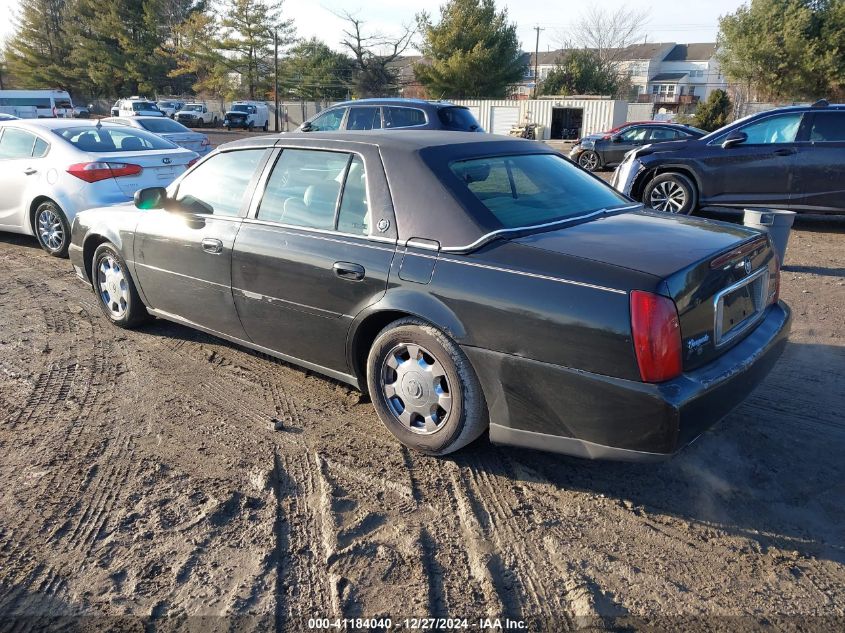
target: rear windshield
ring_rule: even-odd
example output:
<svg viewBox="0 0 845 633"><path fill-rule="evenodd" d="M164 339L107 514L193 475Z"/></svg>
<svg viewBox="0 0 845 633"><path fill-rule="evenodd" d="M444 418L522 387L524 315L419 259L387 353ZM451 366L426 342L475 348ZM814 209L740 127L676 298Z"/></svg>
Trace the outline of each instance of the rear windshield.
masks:
<svg viewBox="0 0 845 633"><path fill-rule="evenodd" d="M95 126L80 126L54 129L53 132L82 151L96 153L173 149L178 146L163 138L142 130L134 129L123 126L103 126L99 128Z"/></svg>
<svg viewBox="0 0 845 633"><path fill-rule="evenodd" d="M442 124L448 129L464 131L475 131L480 127L473 114L466 107L453 106L438 109L438 115Z"/></svg>
<svg viewBox="0 0 845 633"><path fill-rule="evenodd" d="M497 228L512 228L529 227L581 216L597 211L615 209L631 205L630 201L607 185L579 169L565 159L553 154L529 154L493 157L454 162L450 166L452 172L464 187L472 193L492 215Z"/></svg>
<svg viewBox="0 0 845 633"><path fill-rule="evenodd" d="M157 134L166 133L186 133L191 132L189 129L179 123L168 118L158 118L154 119L142 120L139 122L142 127L149 131Z"/></svg>

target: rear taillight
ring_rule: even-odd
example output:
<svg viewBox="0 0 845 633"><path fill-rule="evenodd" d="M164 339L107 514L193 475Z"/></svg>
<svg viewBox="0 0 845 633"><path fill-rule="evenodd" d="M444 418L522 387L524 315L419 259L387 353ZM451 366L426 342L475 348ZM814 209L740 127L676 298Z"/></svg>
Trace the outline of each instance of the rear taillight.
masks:
<svg viewBox="0 0 845 633"><path fill-rule="evenodd" d="M770 266L769 277L767 301L767 305L775 304L779 301L780 282L781 272L778 257L775 255Z"/></svg>
<svg viewBox="0 0 845 633"><path fill-rule="evenodd" d="M630 298L631 320L633 339L637 360L642 380L651 383L663 382L679 376L682 372L681 341L679 318L674 302L669 298L642 291L632 291Z"/></svg>
<svg viewBox="0 0 845 633"><path fill-rule="evenodd" d="M194 165L200 160L200 157L198 157L191 160L187 163L186 169L189 169Z"/></svg>
<svg viewBox="0 0 845 633"><path fill-rule="evenodd" d="M69 167L67 171L70 174L87 182L92 183L111 178L136 175L142 173L142 167L134 164L110 162L99 161L94 162L74 164Z"/></svg>

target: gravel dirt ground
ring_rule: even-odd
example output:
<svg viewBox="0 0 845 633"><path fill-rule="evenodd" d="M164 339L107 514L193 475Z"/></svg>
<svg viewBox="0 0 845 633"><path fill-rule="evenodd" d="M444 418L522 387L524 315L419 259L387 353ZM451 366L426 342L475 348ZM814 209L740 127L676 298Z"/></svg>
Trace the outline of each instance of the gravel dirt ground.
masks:
<svg viewBox="0 0 845 633"><path fill-rule="evenodd" d="M603 629L638 621L678 629L734 630L767 622L793 630L841 630L845 619L845 221L801 221L790 242L781 294L795 312L791 344L766 381L734 412L679 456L658 466L606 463L493 446L484 439L451 457L432 458L409 452L396 443L363 396L343 385L178 325L157 321L134 332L110 327L91 293L76 279L67 261L49 258L27 237L0 235L0 630L35 630L59 615L102 631L115 615L128 631L173 630L201 622L195 630L303 631L309 617L466 617L476 631L479 618L503 616L527 621L527 630Z"/></svg>

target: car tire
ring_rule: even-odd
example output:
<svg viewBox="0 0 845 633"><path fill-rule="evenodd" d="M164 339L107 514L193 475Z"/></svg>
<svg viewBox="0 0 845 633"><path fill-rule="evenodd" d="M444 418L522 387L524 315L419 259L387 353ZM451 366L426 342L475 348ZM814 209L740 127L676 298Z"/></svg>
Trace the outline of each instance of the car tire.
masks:
<svg viewBox="0 0 845 633"><path fill-rule="evenodd" d="M269 123L267 122L265 122L262 128L262 131L266 133L269 129Z"/></svg>
<svg viewBox="0 0 845 633"><path fill-rule="evenodd" d="M125 262L113 244L105 242L96 249L92 258L91 273L93 287L101 309L110 322L121 328L131 329L149 320L150 316L141 300Z"/></svg>
<svg viewBox="0 0 845 633"><path fill-rule="evenodd" d="M586 150L578 156L578 164L584 169L590 172L598 171L601 167L601 160L598 154L594 151L590 150Z"/></svg>
<svg viewBox="0 0 845 633"><path fill-rule="evenodd" d="M70 228L66 216L60 207L52 201L48 200L38 205L33 216L33 225L36 237L43 250L52 256L66 259L70 240Z"/></svg>
<svg viewBox="0 0 845 633"><path fill-rule="evenodd" d="M646 206L653 209L675 214L688 215L696 209L698 201L698 193L694 184L686 175L675 172L671 172L658 175L647 184L643 192L642 202Z"/></svg>
<svg viewBox="0 0 845 633"><path fill-rule="evenodd" d="M225 128L227 131L231 131L231 126L225 126Z"/></svg>
<svg viewBox="0 0 845 633"><path fill-rule="evenodd" d="M376 413L391 433L405 446L429 455L445 455L461 448L478 438L488 427L487 405L477 377L468 359L459 346L440 330L417 318L404 318L390 324L379 333L370 349L367 362L367 384Z"/></svg>

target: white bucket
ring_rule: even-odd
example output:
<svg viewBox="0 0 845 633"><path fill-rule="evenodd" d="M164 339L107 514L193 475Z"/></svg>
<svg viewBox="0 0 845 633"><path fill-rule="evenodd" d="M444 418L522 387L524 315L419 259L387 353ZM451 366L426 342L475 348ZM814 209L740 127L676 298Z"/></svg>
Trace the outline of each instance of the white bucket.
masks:
<svg viewBox="0 0 845 633"><path fill-rule="evenodd" d="M746 209L744 213L744 225L754 228L768 230L781 267L783 264L790 232L796 213L788 210L762 209L758 210Z"/></svg>

